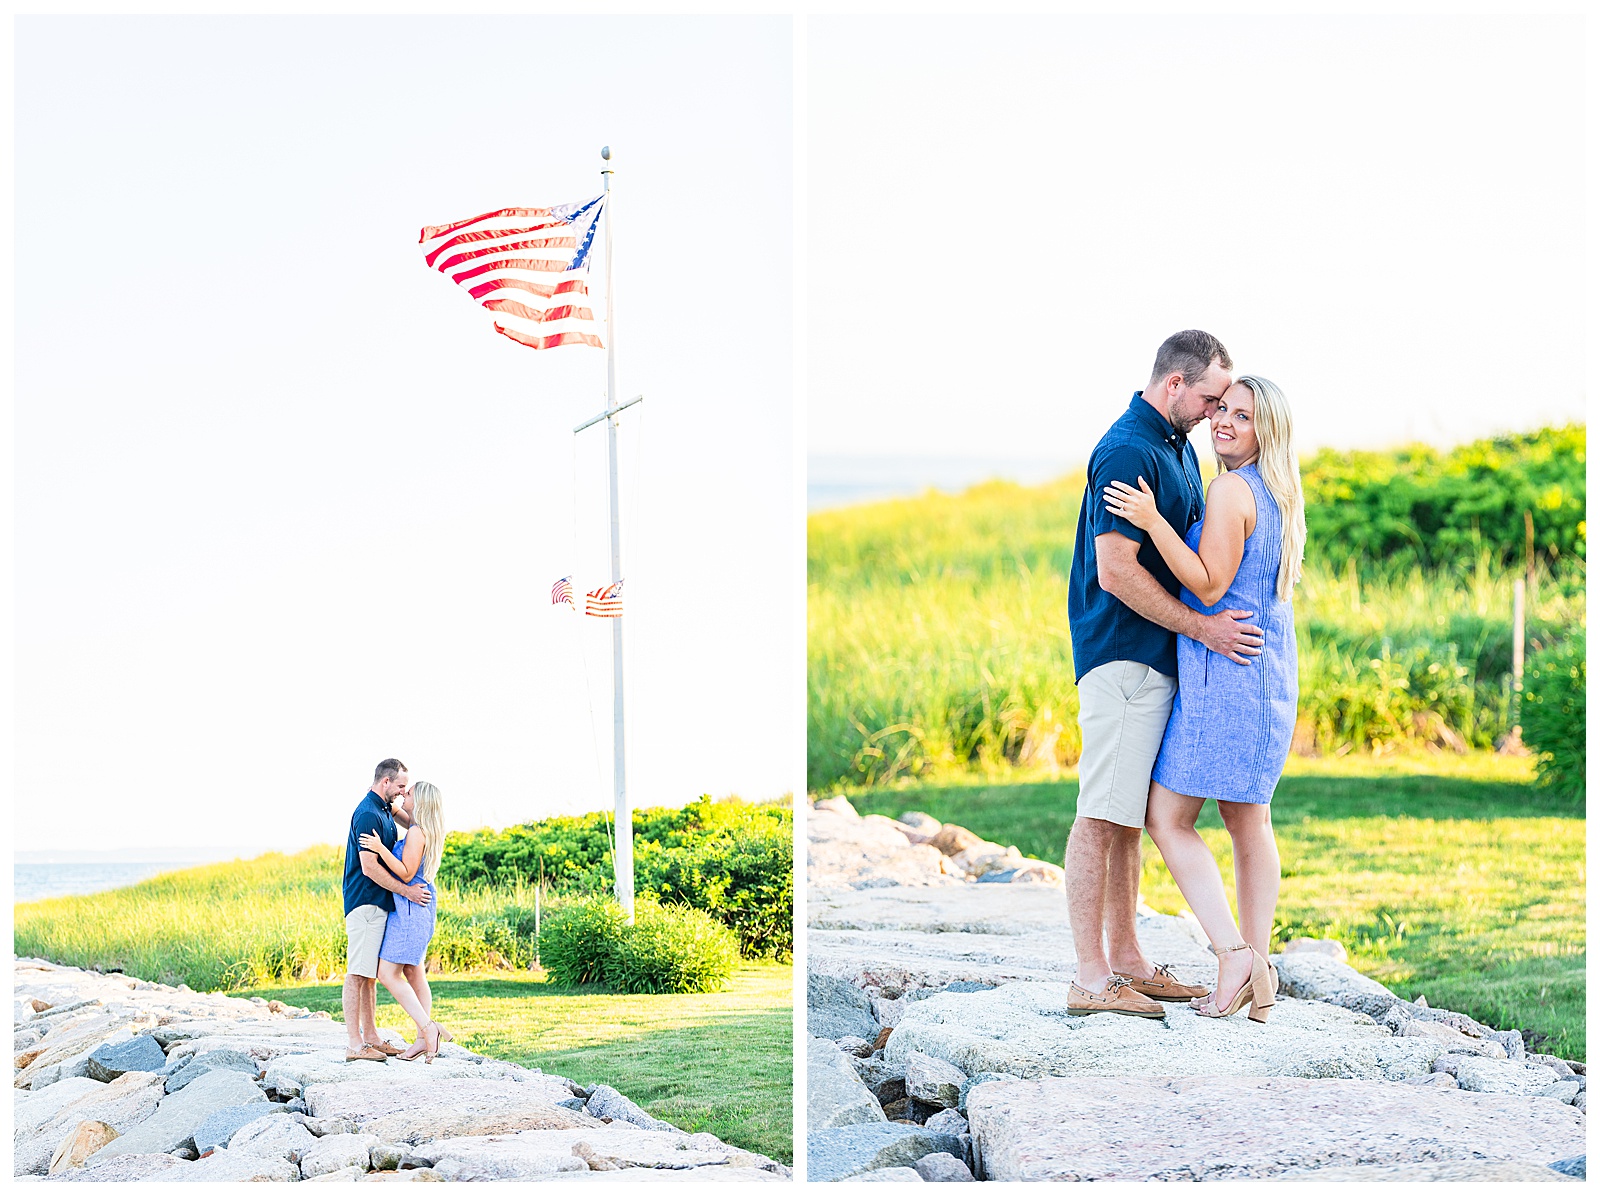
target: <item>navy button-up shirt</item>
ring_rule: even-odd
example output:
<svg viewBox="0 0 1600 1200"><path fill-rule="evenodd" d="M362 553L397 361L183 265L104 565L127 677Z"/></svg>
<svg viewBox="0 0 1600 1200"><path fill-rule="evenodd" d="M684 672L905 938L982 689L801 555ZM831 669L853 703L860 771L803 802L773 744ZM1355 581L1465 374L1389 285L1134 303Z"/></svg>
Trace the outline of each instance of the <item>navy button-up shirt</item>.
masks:
<svg viewBox="0 0 1600 1200"><path fill-rule="evenodd" d="M1107 511L1102 490L1115 479L1137 489L1141 475L1155 493L1157 509L1181 536L1203 515L1204 492L1197 458L1191 445L1137 391L1128 408L1097 444L1089 460L1087 485L1079 516L1069 583L1069 616L1076 680L1100 665L1115 661L1135 661L1177 678L1175 634L1138 614L1099 585L1095 537L1116 531L1140 544L1136 560L1171 594L1177 597L1181 586L1144 531Z"/></svg>

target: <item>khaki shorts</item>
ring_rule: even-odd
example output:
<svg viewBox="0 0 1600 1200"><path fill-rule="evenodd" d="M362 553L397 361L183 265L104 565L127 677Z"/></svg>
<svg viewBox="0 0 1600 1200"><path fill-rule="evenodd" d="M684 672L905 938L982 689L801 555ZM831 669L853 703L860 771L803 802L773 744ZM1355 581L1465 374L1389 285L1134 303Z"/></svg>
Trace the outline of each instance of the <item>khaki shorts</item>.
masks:
<svg viewBox="0 0 1600 1200"><path fill-rule="evenodd" d="M1119 660L1095 667L1078 682L1083 753L1079 765L1080 792L1077 803L1077 815L1093 817L1128 827L1143 828L1151 777L1177 690L1177 680L1141 663Z"/></svg>
<svg viewBox="0 0 1600 1200"><path fill-rule="evenodd" d="M347 974L376 979L378 971L379 952L385 931L388 912L375 904L355 907L345 918L348 945L347 954Z"/></svg>

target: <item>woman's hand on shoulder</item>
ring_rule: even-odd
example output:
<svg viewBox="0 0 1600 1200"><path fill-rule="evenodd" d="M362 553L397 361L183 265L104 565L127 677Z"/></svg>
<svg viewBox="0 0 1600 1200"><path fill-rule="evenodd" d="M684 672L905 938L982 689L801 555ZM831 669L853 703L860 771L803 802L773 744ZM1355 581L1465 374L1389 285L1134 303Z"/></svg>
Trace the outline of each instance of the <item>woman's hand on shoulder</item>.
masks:
<svg viewBox="0 0 1600 1200"><path fill-rule="evenodd" d="M1139 486L1138 491L1121 481L1113 481L1106 486L1103 493L1107 510L1115 516L1125 519L1140 529L1148 531L1160 518L1157 511L1153 492L1141 475L1137 481Z"/></svg>
<svg viewBox="0 0 1600 1200"><path fill-rule="evenodd" d="M358 841L362 849L375 853L387 848L376 833L364 833L359 836Z"/></svg>

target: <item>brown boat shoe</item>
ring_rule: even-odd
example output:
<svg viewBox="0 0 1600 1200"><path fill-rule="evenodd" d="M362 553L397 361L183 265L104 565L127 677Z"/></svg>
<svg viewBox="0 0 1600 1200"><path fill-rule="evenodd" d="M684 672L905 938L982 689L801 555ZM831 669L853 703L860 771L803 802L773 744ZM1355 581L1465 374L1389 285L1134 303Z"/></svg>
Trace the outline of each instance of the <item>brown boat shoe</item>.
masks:
<svg viewBox="0 0 1600 1200"><path fill-rule="evenodd" d="M1157 965L1153 977L1147 978L1124 975L1132 989L1148 997L1163 1000L1185 1000L1209 995L1210 989L1203 986L1184 985L1171 975L1166 965Z"/></svg>
<svg viewBox="0 0 1600 1200"><path fill-rule="evenodd" d="M386 1056L390 1057L398 1055L402 1052L403 1047L396 1047L385 1039L379 1041L367 1044L372 1048L381 1052Z"/></svg>
<svg viewBox="0 0 1600 1200"><path fill-rule="evenodd" d="M366 1061L387 1062L387 1056L380 1050L370 1044L365 1044L358 1050L347 1050L346 1061Z"/></svg>
<svg viewBox="0 0 1600 1200"><path fill-rule="evenodd" d="M1160 1004L1136 991L1125 976L1111 975L1104 993L1089 992L1074 981L1069 988L1068 1013L1072 1016L1084 1016L1102 1013L1117 1013L1161 1020L1165 1018L1165 1010Z"/></svg>

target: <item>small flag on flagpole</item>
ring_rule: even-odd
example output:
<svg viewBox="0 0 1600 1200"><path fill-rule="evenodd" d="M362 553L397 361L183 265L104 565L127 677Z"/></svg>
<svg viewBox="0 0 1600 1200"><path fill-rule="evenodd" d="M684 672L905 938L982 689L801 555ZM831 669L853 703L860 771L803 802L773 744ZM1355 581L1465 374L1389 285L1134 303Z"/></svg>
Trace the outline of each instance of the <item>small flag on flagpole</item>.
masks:
<svg viewBox="0 0 1600 1200"><path fill-rule="evenodd" d="M552 589L552 605L558 605L564 602L575 609L575 605L571 583L571 575L556 581Z"/></svg>
<svg viewBox="0 0 1600 1200"><path fill-rule="evenodd" d="M495 330L529 348L542 349L574 344L602 347L599 327L588 305L587 272L604 200L602 195L588 201L545 208L505 208L446 225L424 227L421 231L426 263L466 289L473 298L496 314Z"/></svg>
<svg viewBox="0 0 1600 1200"><path fill-rule="evenodd" d="M611 585L586 593L586 615L596 617L612 617L619 618L623 615L621 594L624 581L619 580Z"/></svg>

